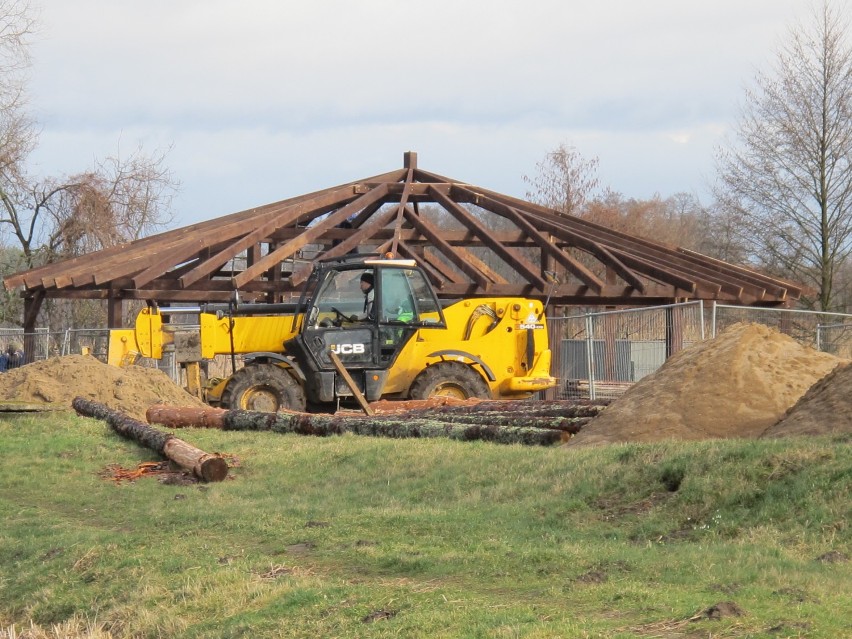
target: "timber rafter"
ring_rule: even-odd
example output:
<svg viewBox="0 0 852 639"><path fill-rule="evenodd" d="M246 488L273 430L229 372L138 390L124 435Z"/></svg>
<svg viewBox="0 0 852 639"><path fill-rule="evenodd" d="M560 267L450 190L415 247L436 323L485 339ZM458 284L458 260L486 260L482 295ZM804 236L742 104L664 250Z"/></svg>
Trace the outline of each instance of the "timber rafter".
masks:
<svg viewBox="0 0 852 639"><path fill-rule="evenodd" d="M7 290L19 289L32 306L50 298L129 300L140 299L158 303L224 301L237 289L242 299L274 302L298 296L315 260L340 257L353 252L388 252L418 259L441 297L504 295L550 296L551 304L641 306L696 298L745 305L789 305L803 293L799 286L686 250L622 233L580 218L563 216L545 207L418 169L416 154L408 152L401 169L184 227L90 254L7 276L3 281Z"/></svg>

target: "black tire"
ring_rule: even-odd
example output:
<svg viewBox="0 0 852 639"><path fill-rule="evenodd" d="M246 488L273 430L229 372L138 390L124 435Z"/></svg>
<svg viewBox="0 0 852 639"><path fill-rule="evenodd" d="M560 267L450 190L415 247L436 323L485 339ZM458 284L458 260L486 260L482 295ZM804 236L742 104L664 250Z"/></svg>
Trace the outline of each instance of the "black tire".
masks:
<svg viewBox="0 0 852 639"><path fill-rule="evenodd" d="M492 395L489 386L481 376L472 368L459 362L442 362L429 367L418 376L412 384L409 393L410 399L426 399L441 396L453 397L459 399L467 399L474 398L491 399Z"/></svg>
<svg viewBox="0 0 852 639"><path fill-rule="evenodd" d="M305 411L306 401L303 389L290 373L282 367L269 363L251 364L237 371L229 380L221 398L221 407L229 409L252 410L266 412L276 412L283 409Z"/></svg>

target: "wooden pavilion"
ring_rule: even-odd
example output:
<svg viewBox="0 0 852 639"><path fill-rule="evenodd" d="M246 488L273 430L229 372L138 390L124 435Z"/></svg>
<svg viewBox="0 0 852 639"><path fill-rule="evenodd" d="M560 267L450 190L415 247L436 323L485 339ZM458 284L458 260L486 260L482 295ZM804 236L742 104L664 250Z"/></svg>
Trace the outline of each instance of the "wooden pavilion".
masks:
<svg viewBox="0 0 852 639"><path fill-rule="evenodd" d="M125 300L144 300L156 304L227 302L237 290L243 300L278 302L299 294L315 260L339 257L355 252L386 253L419 260L441 298L486 295L549 297L552 305L613 306L642 306L701 299L740 305L789 306L802 294L801 287L684 249L628 235L576 217L567 217L535 204L420 169L415 152L408 152L400 169L151 236L136 241L5 277L6 290L21 288L25 303L25 332L33 332L40 307L46 298L102 299L108 303L110 328L121 327ZM558 272L557 283L547 274Z"/></svg>

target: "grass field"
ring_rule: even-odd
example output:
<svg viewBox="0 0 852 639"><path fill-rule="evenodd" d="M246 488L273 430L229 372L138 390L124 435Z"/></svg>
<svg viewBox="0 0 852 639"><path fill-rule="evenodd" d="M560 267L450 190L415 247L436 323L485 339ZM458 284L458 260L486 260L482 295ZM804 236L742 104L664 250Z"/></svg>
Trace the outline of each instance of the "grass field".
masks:
<svg viewBox="0 0 852 639"><path fill-rule="evenodd" d="M116 483L104 470L113 463L129 469L154 458L153 453L115 435L103 422L62 414L0 418L0 637L403 637L422 638L681 637L801 637L833 639L852 636L852 532L850 528L852 461L849 438L618 445L595 449L542 448L431 440L397 440L343 436L322 439L278 434L188 430L179 435L200 448L229 455L235 465L226 482L173 486L153 476Z"/></svg>

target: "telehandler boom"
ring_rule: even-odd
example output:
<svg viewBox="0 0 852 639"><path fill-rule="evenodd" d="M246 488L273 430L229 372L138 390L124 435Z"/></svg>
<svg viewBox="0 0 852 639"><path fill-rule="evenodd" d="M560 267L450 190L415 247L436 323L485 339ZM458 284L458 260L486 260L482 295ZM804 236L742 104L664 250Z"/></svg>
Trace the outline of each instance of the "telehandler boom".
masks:
<svg viewBox="0 0 852 639"><path fill-rule="evenodd" d="M140 356L159 359L170 349L187 373L188 389L216 407L267 411L314 408L353 398L358 392L368 401L383 399L424 399L437 396L519 399L556 385L549 369L551 360L543 304L535 299L490 297L464 299L441 305L427 278L414 261L355 256L316 264L297 304L237 303L188 308L145 308L137 315L135 328L111 330L109 364L122 365ZM211 379L202 385L199 372L201 363L226 354L243 356L244 366L225 379ZM164 320L170 313L198 313L199 322L190 332ZM333 352L356 387L354 392L331 358ZM372 283L369 290L359 282Z"/></svg>

